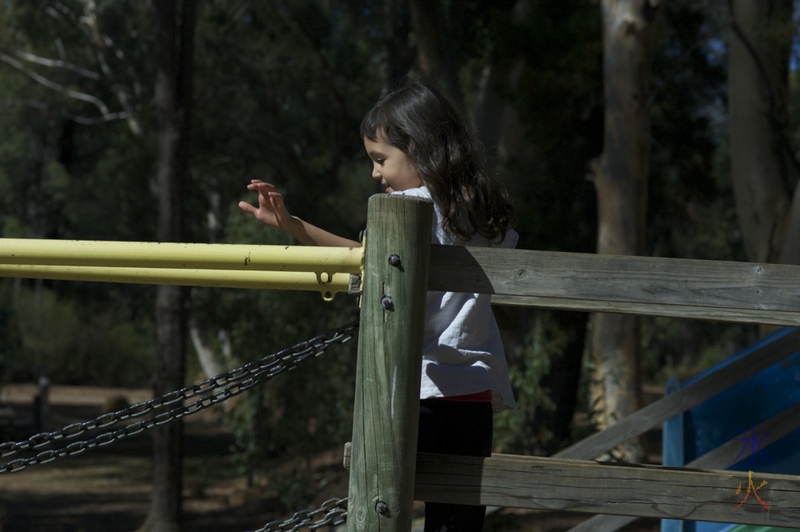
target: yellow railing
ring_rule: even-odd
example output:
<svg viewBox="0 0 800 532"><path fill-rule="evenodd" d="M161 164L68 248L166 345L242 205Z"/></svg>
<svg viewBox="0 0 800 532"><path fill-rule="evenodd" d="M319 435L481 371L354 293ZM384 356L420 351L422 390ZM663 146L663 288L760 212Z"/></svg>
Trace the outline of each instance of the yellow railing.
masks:
<svg viewBox="0 0 800 532"><path fill-rule="evenodd" d="M339 292L347 292L351 282L351 275L361 273L363 262L363 248L168 243L46 240L38 239L0 239L0 276L12 277L150 284L319 291L326 300Z"/></svg>

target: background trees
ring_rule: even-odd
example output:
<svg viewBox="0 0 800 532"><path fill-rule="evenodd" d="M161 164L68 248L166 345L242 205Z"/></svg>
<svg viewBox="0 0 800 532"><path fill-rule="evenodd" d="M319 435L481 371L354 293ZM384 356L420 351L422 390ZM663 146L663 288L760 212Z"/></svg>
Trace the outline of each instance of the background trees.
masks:
<svg viewBox="0 0 800 532"><path fill-rule="evenodd" d="M157 9L173 3L114 0L18 0L0 5L0 236L154 241L179 234L159 231L159 199L183 202L183 241L290 243L283 235L261 230L234 208L251 177L274 181L285 193L291 210L339 233L355 237L365 222L366 198L376 191L357 131L361 115L385 89L408 73L430 77L472 118L496 170L513 193L520 215L521 247L582 252L617 252L714 259L797 261L798 196L791 63L792 1L734 0L727 4L684 0L600 3L590 0L433 0L277 0L270 2L206 0L197 4L193 85L194 113L181 111L182 89L167 101L156 90L160 61L169 58L156 33ZM155 287L0 280L0 349L7 378L25 378L44 370L57 381L149 386L156 363ZM617 350L598 341L612 330L599 317L587 328L586 314L496 309L503 327L520 408L498 417L498 446L514 452L553 452L587 428L573 423L575 411L592 407L586 383L598 364L592 355ZM346 440L352 406L352 353L345 349L247 396L226 416L238 437L243 465L251 470L268 457L282 453L306 455ZM352 300L342 296L324 305L316 294L197 289L192 291L188 335L217 368L233 367L347 321L356 311ZM675 372L690 372L732 351L755 335L753 328L651 318L640 321L641 338L627 332L628 365L641 365L644 379L658 384ZM161 115L190 121L184 188L168 197L159 176L158 101L176 104ZM618 49L610 45L616 19L632 25L639 38ZM625 211L633 221L616 225L627 246L607 246L607 220ZM190 356L181 378L196 380L203 368ZM632 64L637 77L613 73L611 65ZM627 412L605 400L605 420ZM55 321L73 324L46 336L41 331ZM627 199L609 199L628 187ZM88 329L98 341L81 342ZM631 17L611 15L625 7ZM622 113L632 103L637 116Z"/></svg>

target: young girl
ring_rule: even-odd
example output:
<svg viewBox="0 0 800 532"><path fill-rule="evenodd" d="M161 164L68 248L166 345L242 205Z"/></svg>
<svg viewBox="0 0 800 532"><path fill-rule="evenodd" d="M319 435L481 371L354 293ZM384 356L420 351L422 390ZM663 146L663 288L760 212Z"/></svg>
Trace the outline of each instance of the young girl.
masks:
<svg viewBox="0 0 800 532"><path fill-rule="evenodd" d="M372 177L381 182L387 192L431 199L434 203L434 222L431 233L433 244L511 248L516 245L519 235L513 230L514 210L507 194L489 175L472 134L452 105L434 88L415 80L381 99L363 118L360 131L367 152L373 163ZM424 334L418 452L486 456L491 455L493 410L515 406L499 331L492 313L489 295L429 291L426 303L426 328ZM271 184L253 180L247 188L258 193L258 207L241 201L240 208L268 226L283 230L306 245L359 246L358 242L335 235L290 214L281 196ZM425 532L478 532L483 529L485 507L426 503Z"/></svg>

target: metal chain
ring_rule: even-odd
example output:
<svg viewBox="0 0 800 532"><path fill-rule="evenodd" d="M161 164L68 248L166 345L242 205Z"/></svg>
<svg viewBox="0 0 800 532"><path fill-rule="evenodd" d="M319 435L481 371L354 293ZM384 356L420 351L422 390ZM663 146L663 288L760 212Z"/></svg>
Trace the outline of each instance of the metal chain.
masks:
<svg viewBox="0 0 800 532"><path fill-rule="evenodd" d="M32 457L13 460L0 466L0 473L17 472L31 465L48 463L58 458L80 454L91 448L102 446L129 437L156 426L168 423L207 408L239 394L284 372L292 370L305 360L319 356L331 345L343 344L353 338L358 328L358 319L343 326L291 347L220 375L205 380L190 386L109 414L105 414L93 420L69 425L58 431L36 434L27 440L19 442L8 442L0 445L0 459L12 456L23 450L40 450L62 440L70 440L94 430L106 429L123 421L152 414L150 418L130 424L114 431L99 434L88 440L74 442L62 448L43 451ZM198 398L187 405L185 400Z"/></svg>
<svg viewBox="0 0 800 532"><path fill-rule="evenodd" d="M325 526L332 527L340 526L346 522L347 514L347 498L338 499L334 498L324 502L320 508L315 510L304 510L295 512L291 518L285 521L272 521L254 532L293 532L306 529L311 530L316 530Z"/></svg>

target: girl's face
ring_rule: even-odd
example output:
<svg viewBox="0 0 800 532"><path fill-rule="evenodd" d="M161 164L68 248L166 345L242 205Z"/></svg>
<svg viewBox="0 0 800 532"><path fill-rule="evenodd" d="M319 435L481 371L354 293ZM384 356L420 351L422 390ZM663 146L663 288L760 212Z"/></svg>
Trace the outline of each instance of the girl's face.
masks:
<svg viewBox="0 0 800 532"><path fill-rule="evenodd" d="M422 186L422 181L407 155L399 149L384 142L380 133L376 142L364 137L364 144L367 152L373 163L372 177L381 182L388 194L394 191L402 191Z"/></svg>

